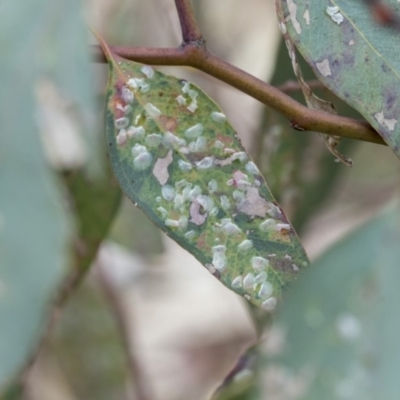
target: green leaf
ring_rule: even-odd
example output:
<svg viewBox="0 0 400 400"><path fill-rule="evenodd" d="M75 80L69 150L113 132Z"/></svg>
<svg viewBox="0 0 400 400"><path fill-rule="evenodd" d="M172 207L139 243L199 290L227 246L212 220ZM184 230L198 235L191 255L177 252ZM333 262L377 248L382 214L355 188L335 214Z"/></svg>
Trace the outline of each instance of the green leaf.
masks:
<svg viewBox="0 0 400 400"><path fill-rule="evenodd" d="M0 399L3 400L19 400L24 397L23 396L23 383L19 381L18 382L14 382L7 387L4 392L5 393L0 393Z"/></svg>
<svg viewBox="0 0 400 400"><path fill-rule="evenodd" d="M14 85L11 78L3 82L0 98L0 271L0 386L26 359L39 335L49 300L55 287L61 278L65 264L66 241L67 237L65 216L60 206L62 202L59 191L45 161L34 118L34 102L30 88L31 76L18 74L18 85ZM0 68L0 76L11 76L3 74L4 68Z"/></svg>
<svg viewBox="0 0 400 400"><path fill-rule="evenodd" d="M110 62L110 77L106 100L106 131L110 160L117 178L126 195L141 208L166 233L191 253L225 285L265 309L272 311L283 287L297 276L298 270L307 264L308 260L294 231L282 211L276 204L258 169L245 152L236 134L217 105L196 87L188 82L167 76L148 67L119 58L105 49Z"/></svg>
<svg viewBox="0 0 400 400"><path fill-rule="evenodd" d="M22 69L27 58L27 54L34 54L30 67L39 79L38 81L33 80L29 82L29 88L44 82L54 84L57 93L68 106L70 110L70 115L76 117L74 121L80 128L88 156L88 164L91 172L98 172L101 166L102 156L101 142L94 129L96 125L95 109L93 64L88 43L89 33L83 18L83 0L22 0L17 2L1 2L0 8L2 15L3 34L0 38L0 49L7 49L13 40L18 40L19 46L13 50L15 54L15 65ZM15 26L16 20L22 28L15 33ZM19 74L17 70L11 70L8 74Z"/></svg>
<svg viewBox="0 0 400 400"><path fill-rule="evenodd" d="M101 241L106 237L121 202L121 191L113 176L109 166L103 175L97 179L90 179L87 175L87 171L82 170L70 171L64 172L64 179L70 195L71 204L77 218L78 228L77 236L75 240L75 256L74 269L78 271L86 271L90 266L97 253Z"/></svg>
<svg viewBox="0 0 400 400"><path fill-rule="evenodd" d="M0 44L2 59L0 74L3 78L0 94L0 391L14 373L23 367L35 346L44 326L49 303L65 271L69 235L66 215L61 205L64 203L61 190L44 156L38 128L38 114L37 89L42 80L57 77L56 66L64 65L68 71L63 76L64 87L75 88L71 93L80 85L73 80L80 74L74 68L78 55L74 56L65 48L66 42L56 35L59 21L52 12L57 10L57 14L70 29L78 27L76 21L81 22L75 2L42 0L24 0L17 2L2 2L0 8ZM80 46L82 37L77 45L70 35L68 45L77 53L75 45ZM60 51L56 58L52 58L54 47ZM59 9L76 11L62 13Z"/></svg>
<svg viewBox="0 0 400 400"><path fill-rule="evenodd" d="M73 171L66 171L62 174L69 193L71 207L75 215L77 226L77 231L73 243L73 251L74 257L71 257L72 265L68 274L65 278L58 290L53 306L55 310L62 309L65 303L71 296L72 292L78 288L85 276L97 254L100 246L108 233L121 202L121 192L119 187L116 182L108 165L106 171L95 179L88 178L88 171L81 169ZM50 324L47 328L49 332L53 329L53 320L50 319Z"/></svg>
<svg viewBox="0 0 400 400"><path fill-rule="evenodd" d="M292 291L286 296L286 303L278 317L275 331L280 333L284 343L280 354L267 360L267 373L274 371L275 377L285 375L285 385L279 388L281 396L288 387L296 382L300 391L296 399L302 400L359 399L368 400L397 399L400 391L398 376L400 358L399 341L400 320L397 316L400 297L398 286L400 279L399 261L400 257L400 228L399 207L392 207L336 245L303 274ZM275 382L270 380L266 396L272 390Z"/></svg>
<svg viewBox="0 0 400 400"><path fill-rule="evenodd" d="M98 177L104 161L102 143L97 132L95 97L95 83L92 60L88 43L89 33L83 17L83 0L40 0L40 6L36 5L40 14L39 19L46 21L47 34L44 39L43 49L40 55L46 72L50 78L54 80L61 95L70 103L77 118L88 158L86 165L91 176ZM47 25L50 20L52 25Z"/></svg>
<svg viewBox="0 0 400 400"><path fill-rule="evenodd" d="M399 158L400 156L400 124L398 120L400 112L400 52L398 44L399 36L397 32L379 25L373 18L370 9L363 1L325 0L311 2L307 0L276 0L279 9L281 6L287 26L280 24L282 31L287 31L294 43L311 66L320 80L333 92L361 113L378 132ZM387 4L395 14L400 15L400 3L395 0L388 0Z"/></svg>
<svg viewBox="0 0 400 400"><path fill-rule="evenodd" d="M64 380L68 382L69 387L73 389L74 399L88 399L105 400L126 398L123 393L130 372L127 362L127 351L121 338L122 332L115 314L107 296L97 281L86 279L67 303L50 339L50 345L46 348L45 355L62 363L62 372Z"/></svg>

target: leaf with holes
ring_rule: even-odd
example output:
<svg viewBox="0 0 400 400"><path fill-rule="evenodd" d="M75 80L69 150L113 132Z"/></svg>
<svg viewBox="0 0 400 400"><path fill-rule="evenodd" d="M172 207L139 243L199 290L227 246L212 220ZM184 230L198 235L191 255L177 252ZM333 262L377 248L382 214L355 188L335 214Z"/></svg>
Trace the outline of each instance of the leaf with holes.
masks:
<svg viewBox="0 0 400 400"><path fill-rule="evenodd" d="M400 37L399 32L379 25L373 18L370 8L362 1L334 0L323 0L310 2L309 0L276 0L278 12L282 11L286 24L279 23L283 33L288 33L291 39L313 69L320 80L333 92L361 113L378 132L399 158L400 156L400 124L398 120L400 113L400 48L398 44ZM384 1L391 7L394 14L400 15L400 3L396 0Z"/></svg>
<svg viewBox="0 0 400 400"><path fill-rule="evenodd" d="M106 131L110 160L116 176L126 195L141 208L167 234L191 253L225 285L254 303L270 311L274 309L283 287L295 278L300 268L308 264L307 257L294 231L282 211L276 204L257 167L244 150L236 134L217 105L196 87L188 82L164 75L150 67L131 62L112 54L103 42L103 47L110 65L110 75L106 101Z"/></svg>

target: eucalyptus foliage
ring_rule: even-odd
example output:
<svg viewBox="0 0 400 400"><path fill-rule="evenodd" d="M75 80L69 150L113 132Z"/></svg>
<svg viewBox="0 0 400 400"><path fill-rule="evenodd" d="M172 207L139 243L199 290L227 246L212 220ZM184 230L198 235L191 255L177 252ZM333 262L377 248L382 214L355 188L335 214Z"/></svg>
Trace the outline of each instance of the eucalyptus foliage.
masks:
<svg viewBox="0 0 400 400"><path fill-rule="evenodd" d="M345 173L345 166L332 163L335 156L350 166L351 162L336 149L339 138L323 135L332 157L317 136L297 136L284 118L269 110L264 114L254 159L244 147L221 107L192 82L163 74L155 67L126 60L114 53L97 33L97 37L108 63L109 77L102 101L104 116L96 108L86 29L81 17L82 5L79 0L26 0L0 4L0 46L2 50L0 104L0 396L5 399L16 398L23 389L17 377L35 355L42 336L48 332L50 316L61 308L88 272L115 219L123 193L159 228L200 261L218 281L251 303L263 322L270 322L270 336L277 335L280 345L259 358L257 373L250 384L232 385L219 393L220 399L273 399L344 399L399 399L399 359L398 277L400 227L398 201L332 247L312 265L294 228L301 230L328 197L335 178ZM275 0L278 21L288 52L285 68L276 69L274 85L296 77L309 108L331 113L338 113L330 101L343 100L337 110L352 116L357 112L374 127L395 155L400 158L400 62L399 29L395 15L400 15L400 1L375 2L358 0ZM51 165L41 132L47 103L40 95L49 88L68 103L81 135L84 158L80 165ZM305 80L312 78L312 71L328 91L318 93L324 100L317 98ZM93 124L96 117L104 121L102 129ZM104 129L105 146L98 145Z"/></svg>

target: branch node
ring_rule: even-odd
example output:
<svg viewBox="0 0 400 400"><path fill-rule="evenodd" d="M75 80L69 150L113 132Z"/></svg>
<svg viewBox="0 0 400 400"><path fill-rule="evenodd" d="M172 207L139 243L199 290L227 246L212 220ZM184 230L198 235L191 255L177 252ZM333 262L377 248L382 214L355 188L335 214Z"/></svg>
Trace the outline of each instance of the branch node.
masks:
<svg viewBox="0 0 400 400"><path fill-rule="evenodd" d="M290 126L294 129L298 131L305 131L305 129L296 122L291 121L290 124Z"/></svg>
<svg viewBox="0 0 400 400"><path fill-rule="evenodd" d="M185 48L192 47L194 47L201 50L207 50L206 44L206 40L202 37L199 37L201 38L192 41L186 42L188 41L183 41L179 47L180 49L185 50Z"/></svg>

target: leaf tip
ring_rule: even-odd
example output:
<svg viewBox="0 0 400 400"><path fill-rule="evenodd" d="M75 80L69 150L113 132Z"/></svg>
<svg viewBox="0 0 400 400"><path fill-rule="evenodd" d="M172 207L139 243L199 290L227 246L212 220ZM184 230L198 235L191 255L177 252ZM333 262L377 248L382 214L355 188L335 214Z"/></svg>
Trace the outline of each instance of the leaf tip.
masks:
<svg viewBox="0 0 400 400"><path fill-rule="evenodd" d="M110 62L116 58L116 56L105 41L98 30L92 26L89 25L89 29L95 37L99 44L108 62Z"/></svg>

